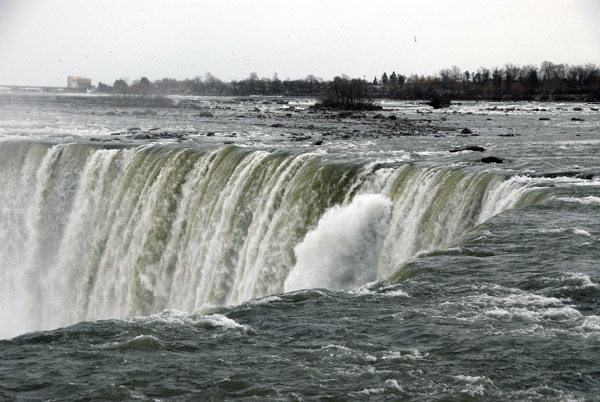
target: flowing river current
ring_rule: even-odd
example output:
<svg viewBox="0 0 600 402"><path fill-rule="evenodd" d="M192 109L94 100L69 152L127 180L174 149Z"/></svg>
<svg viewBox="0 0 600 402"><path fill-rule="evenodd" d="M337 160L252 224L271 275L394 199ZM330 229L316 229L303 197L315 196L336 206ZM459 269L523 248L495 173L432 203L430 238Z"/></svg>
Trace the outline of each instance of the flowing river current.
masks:
<svg viewBox="0 0 600 402"><path fill-rule="evenodd" d="M600 112L597 103L460 103L439 111L418 103L383 101L381 111L344 113L315 111L307 99L174 97L172 105L91 95L20 93L0 88L0 400L240 400L594 401L600 393Z"/></svg>

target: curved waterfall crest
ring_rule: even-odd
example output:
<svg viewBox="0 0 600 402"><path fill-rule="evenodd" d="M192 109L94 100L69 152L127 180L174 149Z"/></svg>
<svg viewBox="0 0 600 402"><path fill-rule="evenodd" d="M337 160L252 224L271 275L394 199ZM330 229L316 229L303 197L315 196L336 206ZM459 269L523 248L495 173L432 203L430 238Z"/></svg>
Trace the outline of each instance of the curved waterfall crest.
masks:
<svg viewBox="0 0 600 402"><path fill-rule="evenodd" d="M46 144L20 141L0 143L0 192L2 228L0 234L1 320L25 330L70 324L76 321L150 314L168 308L191 311L212 306L231 305L270 294L309 287L346 289L388 277L405 261L423 251L448 247L468 230L505 210L541 201L541 194L514 181L486 173L472 173L440 167L417 167L407 164L397 167L329 162L317 154L270 152L229 147L208 151L159 146L106 148L84 144ZM15 318L27 316L27 323Z"/></svg>

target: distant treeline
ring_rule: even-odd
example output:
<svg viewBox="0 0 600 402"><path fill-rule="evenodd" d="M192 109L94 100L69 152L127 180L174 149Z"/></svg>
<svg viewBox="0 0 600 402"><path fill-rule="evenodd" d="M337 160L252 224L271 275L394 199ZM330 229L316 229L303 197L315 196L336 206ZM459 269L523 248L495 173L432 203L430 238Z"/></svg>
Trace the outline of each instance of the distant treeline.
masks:
<svg viewBox="0 0 600 402"><path fill-rule="evenodd" d="M457 66L442 70L435 76L412 75L407 77L394 71L389 76L386 72L370 81L362 79L366 97L414 100L429 100L433 98L441 98L455 100L600 100L600 68L594 64L578 65L556 64L546 61L538 67L533 65L522 66L507 64L501 68L479 68L476 72L463 71ZM271 78L260 78L254 72L245 80L226 82L207 72L204 76L191 79L180 80L165 78L151 82L145 76L130 85L122 79L116 80L112 86L99 82L97 89L100 92L137 95L166 95L170 94L243 96L258 95L308 96L321 98L329 96L333 87L339 84L340 77L327 81L310 75L304 79L279 79L276 74ZM341 80L350 80L344 75Z"/></svg>

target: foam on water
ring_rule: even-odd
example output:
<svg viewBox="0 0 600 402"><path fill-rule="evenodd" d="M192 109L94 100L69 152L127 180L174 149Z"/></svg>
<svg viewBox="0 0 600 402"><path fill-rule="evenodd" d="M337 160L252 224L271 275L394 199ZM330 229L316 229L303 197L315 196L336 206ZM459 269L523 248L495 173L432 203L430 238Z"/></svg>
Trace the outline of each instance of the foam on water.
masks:
<svg viewBox="0 0 600 402"><path fill-rule="evenodd" d="M400 285L396 284L392 284L386 285L382 287L378 287L378 282L371 282L373 283L368 283L355 289L350 290L350 293L361 295L374 295L388 297L411 297L405 290L399 288Z"/></svg>
<svg viewBox="0 0 600 402"><path fill-rule="evenodd" d="M382 359L385 360L420 360L428 358L430 354L426 353L422 354L418 349L414 348L410 349L404 350L387 351L383 354Z"/></svg>
<svg viewBox="0 0 600 402"><path fill-rule="evenodd" d="M403 391L403 387L399 384L397 380L391 379L387 379L385 382L386 387L393 390L399 391Z"/></svg>
<svg viewBox="0 0 600 402"><path fill-rule="evenodd" d="M281 297L277 296L267 296L261 298L255 299L248 302L248 304L253 305L259 305L270 304L270 303L282 301Z"/></svg>
<svg viewBox="0 0 600 402"><path fill-rule="evenodd" d="M227 317L223 315L217 314L211 314L213 315L201 316L194 320L195 323L208 324L214 327L221 327L227 329L241 329L246 330L251 329L246 325L240 324L234 320Z"/></svg>
<svg viewBox="0 0 600 402"><path fill-rule="evenodd" d="M560 282L563 283L565 288L569 287L578 288L599 288L600 286L597 282L594 282L590 276L586 274L574 272L572 273L568 273L564 275L559 278ZM551 281L551 279L548 280Z"/></svg>
<svg viewBox="0 0 600 402"><path fill-rule="evenodd" d="M587 231L582 229L574 228L572 230L574 234L581 235L589 237L593 236Z"/></svg>
<svg viewBox="0 0 600 402"><path fill-rule="evenodd" d="M486 316L509 321L523 321L533 323L542 322L552 318L553 316L558 318L559 310L553 309L555 310L533 310L525 308L518 308L514 307L510 308L505 308L493 307L485 312ZM546 311L550 312L546 315Z"/></svg>
<svg viewBox="0 0 600 402"><path fill-rule="evenodd" d="M569 233L581 236L589 237L593 236L586 230L574 227L570 227L566 228L562 228L542 229L530 229L526 231L530 233L549 234L556 234Z"/></svg>
<svg viewBox="0 0 600 402"><path fill-rule="evenodd" d="M460 384L465 384L465 388L462 388L462 392L466 393L472 396L477 395L484 395L485 390L493 387L494 385L493 381L487 377L477 376L462 375L458 375L453 378Z"/></svg>
<svg viewBox="0 0 600 402"><path fill-rule="evenodd" d="M126 349L145 350L150 351L159 350L164 348L164 344L161 340L156 337L152 335L139 335L131 340L118 345L117 347L120 349Z"/></svg>
<svg viewBox="0 0 600 402"><path fill-rule="evenodd" d="M600 181L566 176L548 177L515 176L512 180L517 181L515 182L525 183L533 185L557 185L584 186L600 186ZM575 197L565 197L568 198L577 198ZM564 197L555 197L559 199Z"/></svg>
<svg viewBox="0 0 600 402"><path fill-rule="evenodd" d="M161 313L145 317L137 317L128 320L131 322L140 322L144 323L161 322L166 324L179 326L182 325L198 325L216 328L250 330L249 326L237 322L221 314L199 314L197 313L191 314L175 310L168 310Z"/></svg>
<svg viewBox="0 0 600 402"><path fill-rule="evenodd" d="M589 196L580 198L574 197L557 197L554 199L566 202L577 203L585 205L600 205L600 197L592 196Z"/></svg>
<svg viewBox="0 0 600 402"><path fill-rule="evenodd" d="M385 389L383 388L366 388L358 392L359 395L365 395L367 396L380 394L385 392Z"/></svg>
<svg viewBox="0 0 600 402"><path fill-rule="evenodd" d="M358 359L367 363L371 363L377 361L377 357L367 353L352 349L346 346L342 345L334 344L329 344L319 349L328 353L329 353L331 357L335 356L346 357L354 357Z"/></svg>
<svg viewBox="0 0 600 402"><path fill-rule="evenodd" d="M473 297L476 302L486 305L513 306L549 306L562 305L562 300L554 297L548 297L521 291L516 291L516 293L503 296L481 295Z"/></svg>
<svg viewBox="0 0 600 402"><path fill-rule="evenodd" d="M586 316L583 320L580 326L576 327L585 333L590 334L594 334L600 337L600 316L596 315L592 315L590 316Z"/></svg>

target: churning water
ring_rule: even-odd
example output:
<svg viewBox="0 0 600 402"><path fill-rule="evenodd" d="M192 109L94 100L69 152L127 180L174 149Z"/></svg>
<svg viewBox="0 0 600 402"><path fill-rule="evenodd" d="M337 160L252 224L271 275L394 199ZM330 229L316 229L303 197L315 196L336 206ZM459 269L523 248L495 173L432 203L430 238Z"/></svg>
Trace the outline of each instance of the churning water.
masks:
<svg viewBox="0 0 600 402"><path fill-rule="evenodd" d="M180 107L151 110L112 106L94 101L98 97L1 96L0 125L0 338L0 399L108 400L331 399L350 400L593 400L600 391L600 316L599 312L600 278L600 116L593 104L463 104L434 114L417 104L388 102L382 115L398 115L410 125L440 126L425 136L389 135L389 126L373 113L336 119L310 115L303 101L284 106L260 99L180 98ZM151 140L124 134L159 130L180 134ZM212 110L214 117L201 117L189 103ZM503 164L482 164L483 156L499 156ZM486 152L450 150L475 145L484 147ZM459 135L468 126L476 135Z"/></svg>

